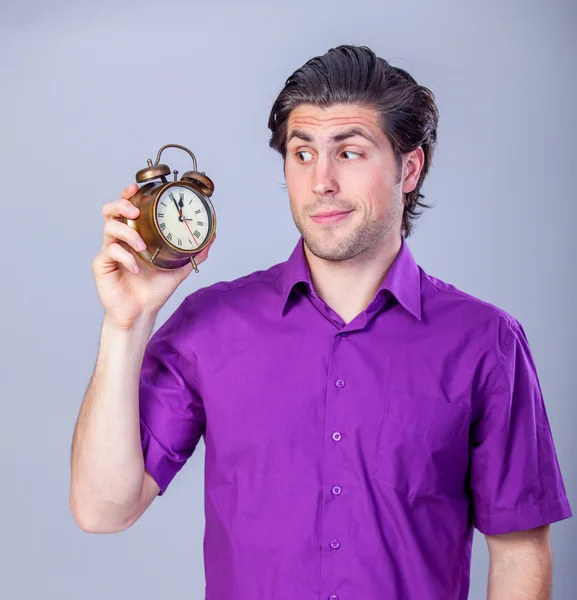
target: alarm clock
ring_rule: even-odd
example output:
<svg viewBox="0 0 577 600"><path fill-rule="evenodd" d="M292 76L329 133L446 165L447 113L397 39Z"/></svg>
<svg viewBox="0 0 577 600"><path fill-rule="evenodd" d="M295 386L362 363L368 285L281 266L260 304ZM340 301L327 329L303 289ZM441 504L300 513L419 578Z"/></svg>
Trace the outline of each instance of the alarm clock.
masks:
<svg viewBox="0 0 577 600"><path fill-rule="evenodd" d="M139 189L129 200L139 208L140 213L134 220L122 216L122 221L137 230L147 247L137 253L144 260L155 267L166 270L180 268L190 261L198 274L198 269L194 257L210 244L214 236L216 228L216 214L210 198L214 191L214 182L203 172L198 172L196 157L188 148L175 144L167 144L159 149L155 163L148 159L148 166L138 171L135 176ZM166 148L177 148L186 152L192 157L193 171L187 171L177 180L178 171L174 170L172 182L166 178L172 173L167 165L159 163L161 155Z"/></svg>

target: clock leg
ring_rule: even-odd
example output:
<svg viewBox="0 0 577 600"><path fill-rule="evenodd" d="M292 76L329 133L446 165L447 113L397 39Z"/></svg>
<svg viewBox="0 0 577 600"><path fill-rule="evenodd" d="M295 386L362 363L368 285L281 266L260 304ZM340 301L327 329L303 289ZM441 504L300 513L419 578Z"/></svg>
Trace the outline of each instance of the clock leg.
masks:
<svg viewBox="0 0 577 600"><path fill-rule="evenodd" d="M153 263L159 253L161 249L159 246L155 251L151 258L150 257L150 262Z"/></svg>
<svg viewBox="0 0 577 600"><path fill-rule="evenodd" d="M193 266L196 273L200 272L199 271L196 263L193 257L191 255L190 259L191 263Z"/></svg>

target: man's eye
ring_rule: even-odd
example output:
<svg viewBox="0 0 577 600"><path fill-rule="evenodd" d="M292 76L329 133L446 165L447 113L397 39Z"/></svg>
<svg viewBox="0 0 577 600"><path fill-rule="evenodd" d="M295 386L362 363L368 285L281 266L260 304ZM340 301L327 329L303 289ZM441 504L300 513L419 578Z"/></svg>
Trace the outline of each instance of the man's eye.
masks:
<svg viewBox="0 0 577 600"><path fill-rule="evenodd" d="M307 162L305 161L301 160L300 155L309 154L310 156L310 153L306 151L300 151L296 153L297 157L299 158L300 162Z"/></svg>
<svg viewBox="0 0 577 600"><path fill-rule="evenodd" d="M361 154L353 151L343 151L342 155L343 154L351 154L356 156L357 157L361 156Z"/></svg>

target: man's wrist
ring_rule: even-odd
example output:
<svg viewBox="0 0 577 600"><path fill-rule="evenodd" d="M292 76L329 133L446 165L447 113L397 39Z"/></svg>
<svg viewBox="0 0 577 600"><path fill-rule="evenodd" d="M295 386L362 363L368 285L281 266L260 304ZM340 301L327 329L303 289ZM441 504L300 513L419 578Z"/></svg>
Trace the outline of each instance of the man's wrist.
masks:
<svg viewBox="0 0 577 600"><path fill-rule="evenodd" d="M150 332L153 328L156 321L157 314L144 314L128 322L122 322L105 313L102 325L102 327L115 332L129 334L141 332Z"/></svg>

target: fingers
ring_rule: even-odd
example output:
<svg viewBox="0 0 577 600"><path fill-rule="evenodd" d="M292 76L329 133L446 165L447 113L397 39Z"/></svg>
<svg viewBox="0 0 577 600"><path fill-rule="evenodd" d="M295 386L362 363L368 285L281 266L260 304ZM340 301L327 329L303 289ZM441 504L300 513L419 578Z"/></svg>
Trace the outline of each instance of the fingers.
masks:
<svg viewBox="0 0 577 600"><path fill-rule="evenodd" d="M118 240L123 240L136 250L141 251L146 247L141 237L136 230L120 220L119 219L123 217L129 219L136 219L140 213L139 209L130 200L125 198L117 200L103 205L102 211L105 221L102 248L103 249ZM130 189L129 185L123 193Z"/></svg>
<svg viewBox="0 0 577 600"><path fill-rule="evenodd" d="M138 208L128 199L122 199L104 204L102 208L102 213L105 219L112 218L110 219L115 219L119 217L136 218L140 212Z"/></svg>
<svg viewBox="0 0 577 600"><path fill-rule="evenodd" d="M121 240L125 242L136 251L139 252L143 251L147 247L140 235L135 229L124 223L113 219L111 220L107 220L104 227L103 249L119 240Z"/></svg>
<svg viewBox="0 0 577 600"><path fill-rule="evenodd" d="M120 196L121 199L128 199L134 195L138 190L138 186L135 182L127 187L123 190Z"/></svg>
<svg viewBox="0 0 577 600"><path fill-rule="evenodd" d="M114 242L109 245L96 256L93 262L93 271L103 273L109 272L117 269L117 264L121 264L127 269L137 274L139 270L136 257L118 243Z"/></svg>

